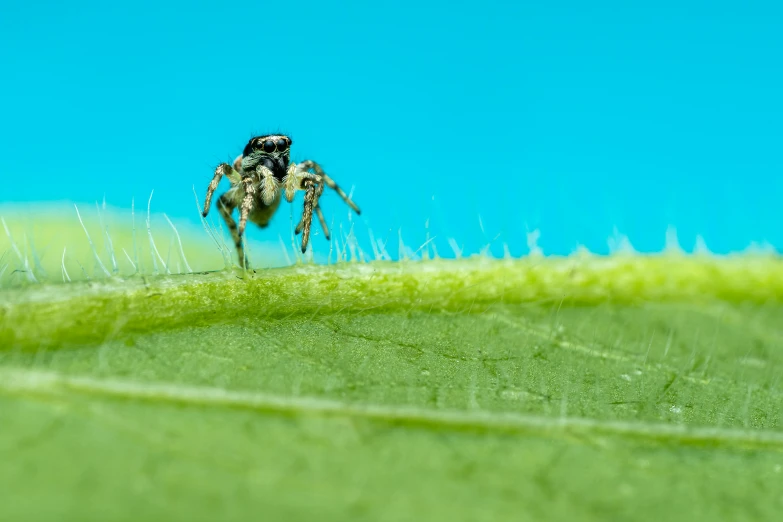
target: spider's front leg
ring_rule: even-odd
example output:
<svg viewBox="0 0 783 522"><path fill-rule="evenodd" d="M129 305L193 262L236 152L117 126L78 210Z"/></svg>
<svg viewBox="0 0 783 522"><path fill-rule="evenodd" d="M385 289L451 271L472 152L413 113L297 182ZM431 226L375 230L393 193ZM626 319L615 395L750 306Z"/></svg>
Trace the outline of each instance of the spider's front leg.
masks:
<svg viewBox="0 0 783 522"><path fill-rule="evenodd" d="M307 212L303 212L303 215L295 229L295 235L300 234L305 227L306 221L308 225L308 238L309 236L309 227L312 217L312 211L314 210L318 218L326 239L330 241L330 232L322 211L320 205L319 199L322 194L324 189L321 181L318 176L310 173L303 173L307 175L302 183L305 185L315 185L314 204L309 211L305 208ZM306 206L308 202L306 196L305 201Z"/></svg>
<svg viewBox="0 0 783 522"><path fill-rule="evenodd" d="M240 207L240 218L238 234L242 236L246 227L246 225L249 213L253 205L253 201L255 193L255 187L253 183L253 179L249 177L246 177L241 179L241 184L244 194Z"/></svg>
<svg viewBox="0 0 783 522"><path fill-rule="evenodd" d="M217 203L218 209L230 232L236 248L240 267L247 267L246 259L243 247L241 235L238 231L236 222L232 216L233 210L237 207L233 197L235 193L236 189L232 190L220 196Z"/></svg>
<svg viewBox="0 0 783 522"><path fill-rule="evenodd" d="M327 241L330 240L330 232L321 208L319 201L315 206L314 210L319 220L321 226L324 232L325 237ZM295 229L295 234L297 235L301 233L304 226L304 220L301 218Z"/></svg>
<svg viewBox="0 0 783 522"><path fill-rule="evenodd" d="M301 250L305 254L308 245L313 211L318 205L318 198L323 190L322 186L311 180L304 181L305 189L305 196L303 213L301 221L303 236L302 234ZM319 210L319 216L321 215ZM328 235L328 229L326 229Z"/></svg>
<svg viewBox="0 0 783 522"><path fill-rule="evenodd" d="M239 186L235 185L218 199L218 209L230 232L237 252L239 265L243 268L249 268L242 241L248 217L253 205L253 200L255 192L255 187L251 178L247 177L241 179ZM233 211L239 205L240 220L238 226L232 215Z"/></svg>
<svg viewBox="0 0 783 522"><path fill-rule="evenodd" d="M307 195L306 195L303 215L295 229L296 235L304 230L303 241L303 253L307 244L313 211L315 212L324 231L326 239L330 239L329 229L318 201L326 185L336 191L341 197L356 213L360 214L359 208L336 183L333 179L326 174L317 162L307 160L297 164L291 164L284 180L286 198L289 202L293 201L296 190L302 189L308 191L310 186L314 187L315 193L311 195L309 204ZM316 173L310 173L308 169L313 169Z"/></svg>
<svg viewBox="0 0 783 522"><path fill-rule="evenodd" d="M317 200L323 191L323 187L320 177L304 170L302 164L291 163L283 180L285 197L288 202L292 202L295 196L296 191L301 189L306 191L304 208L302 217L294 230L296 235L300 234L304 228L304 233L301 246L302 252L306 252L306 248L309 241L309 236L313 209L318 217L325 234L326 240L330 239L329 230Z"/></svg>
<svg viewBox="0 0 783 522"><path fill-rule="evenodd" d="M318 184L322 182L332 189L336 191L341 198L358 214L362 214L359 208L337 184L332 178L325 173L319 164L311 160L305 160L298 165L296 169L303 171L302 174L311 174L306 171L312 168L319 179L317 179Z"/></svg>
<svg viewBox="0 0 783 522"><path fill-rule="evenodd" d="M222 163L216 167L213 178L208 187L205 200L205 204L202 210L202 217L206 217L210 208L213 195L217 188L221 180L224 175L230 179L233 184L238 183L241 179L240 173L226 163Z"/></svg>

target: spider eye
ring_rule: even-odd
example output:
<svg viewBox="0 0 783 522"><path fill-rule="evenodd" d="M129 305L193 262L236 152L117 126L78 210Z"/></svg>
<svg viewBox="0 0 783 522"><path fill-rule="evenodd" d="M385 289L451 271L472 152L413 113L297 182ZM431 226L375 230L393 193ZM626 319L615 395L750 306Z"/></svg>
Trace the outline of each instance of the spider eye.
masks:
<svg viewBox="0 0 783 522"><path fill-rule="evenodd" d="M268 153L271 153L275 151L275 144L274 142L270 140L266 140L263 144L263 150Z"/></svg>
<svg viewBox="0 0 783 522"><path fill-rule="evenodd" d="M277 146L277 150L281 152L286 150L288 146L288 144L286 140L282 138L277 140L276 144Z"/></svg>

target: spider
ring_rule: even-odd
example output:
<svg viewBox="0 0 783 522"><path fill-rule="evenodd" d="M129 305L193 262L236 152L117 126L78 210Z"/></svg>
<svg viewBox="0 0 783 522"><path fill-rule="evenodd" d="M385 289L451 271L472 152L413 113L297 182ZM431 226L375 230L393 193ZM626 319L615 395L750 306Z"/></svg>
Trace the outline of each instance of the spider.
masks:
<svg viewBox="0 0 783 522"><path fill-rule="evenodd" d="M218 165L207 190L202 216L207 217L213 195L222 177L226 176L231 181L231 188L217 199L218 210L229 228L237 250L240 266L244 268L247 264L242 239L248 219L262 228L266 228L281 202L281 188L284 188L285 200L292 202L297 190L305 190L303 214L295 230L295 234L303 233L300 251L305 252L308 244L313 211L317 215L327 240L331 237L318 201L326 185L335 190L356 213L360 215L360 209L315 161L307 160L298 164L290 162L290 147L293 143L290 136L271 134L251 138L245 147L243 153L234 160L233 165L222 163ZM235 221L231 213L239 206L239 226Z"/></svg>

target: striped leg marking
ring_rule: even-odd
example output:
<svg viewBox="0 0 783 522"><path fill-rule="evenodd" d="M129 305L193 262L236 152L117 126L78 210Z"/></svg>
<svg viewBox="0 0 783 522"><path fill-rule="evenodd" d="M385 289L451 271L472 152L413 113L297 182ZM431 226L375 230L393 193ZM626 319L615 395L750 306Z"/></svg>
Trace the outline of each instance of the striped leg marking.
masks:
<svg viewBox="0 0 783 522"><path fill-rule="evenodd" d="M300 168L305 171L311 168L315 171L315 174L321 178L322 182L326 184L330 188L336 191L346 204L348 204L357 214L361 214L360 209L336 183L336 182L323 171L319 164L311 160L306 160L299 164ZM306 175L303 179L307 179Z"/></svg>
<svg viewBox="0 0 783 522"><path fill-rule="evenodd" d="M235 205L231 199L225 194L218 199L218 209L229 229L236 248L240 267L246 267L246 260L241 235L238 230L236 222L232 216Z"/></svg>
<svg viewBox="0 0 783 522"><path fill-rule="evenodd" d="M215 170L213 178L208 187L205 200L205 204L202 210L202 217L206 217L209 211L214 193L218 186L223 176L229 177L232 181L240 179L239 173L226 163L221 163Z"/></svg>

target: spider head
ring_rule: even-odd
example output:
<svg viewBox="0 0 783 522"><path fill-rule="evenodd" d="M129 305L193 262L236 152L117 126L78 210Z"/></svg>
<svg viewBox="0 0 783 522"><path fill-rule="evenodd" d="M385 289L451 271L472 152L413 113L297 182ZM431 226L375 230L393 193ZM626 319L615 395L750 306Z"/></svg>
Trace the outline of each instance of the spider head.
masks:
<svg viewBox="0 0 783 522"><path fill-rule="evenodd" d="M283 135L273 134L271 135L265 135L251 138L244 149L241 162L243 170L248 171L252 171L259 165L265 166L271 170L278 179L282 180L286 173L290 159L290 148L292 141L290 137Z"/></svg>
<svg viewBox="0 0 783 522"><path fill-rule="evenodd" d="M288 156L290 146L292 142L289 136L281 135L263 135L265 136L254 137L249 141L244 150L243 155L247 156L255 153L261 155L275 157L283 155Z"/></svg>

